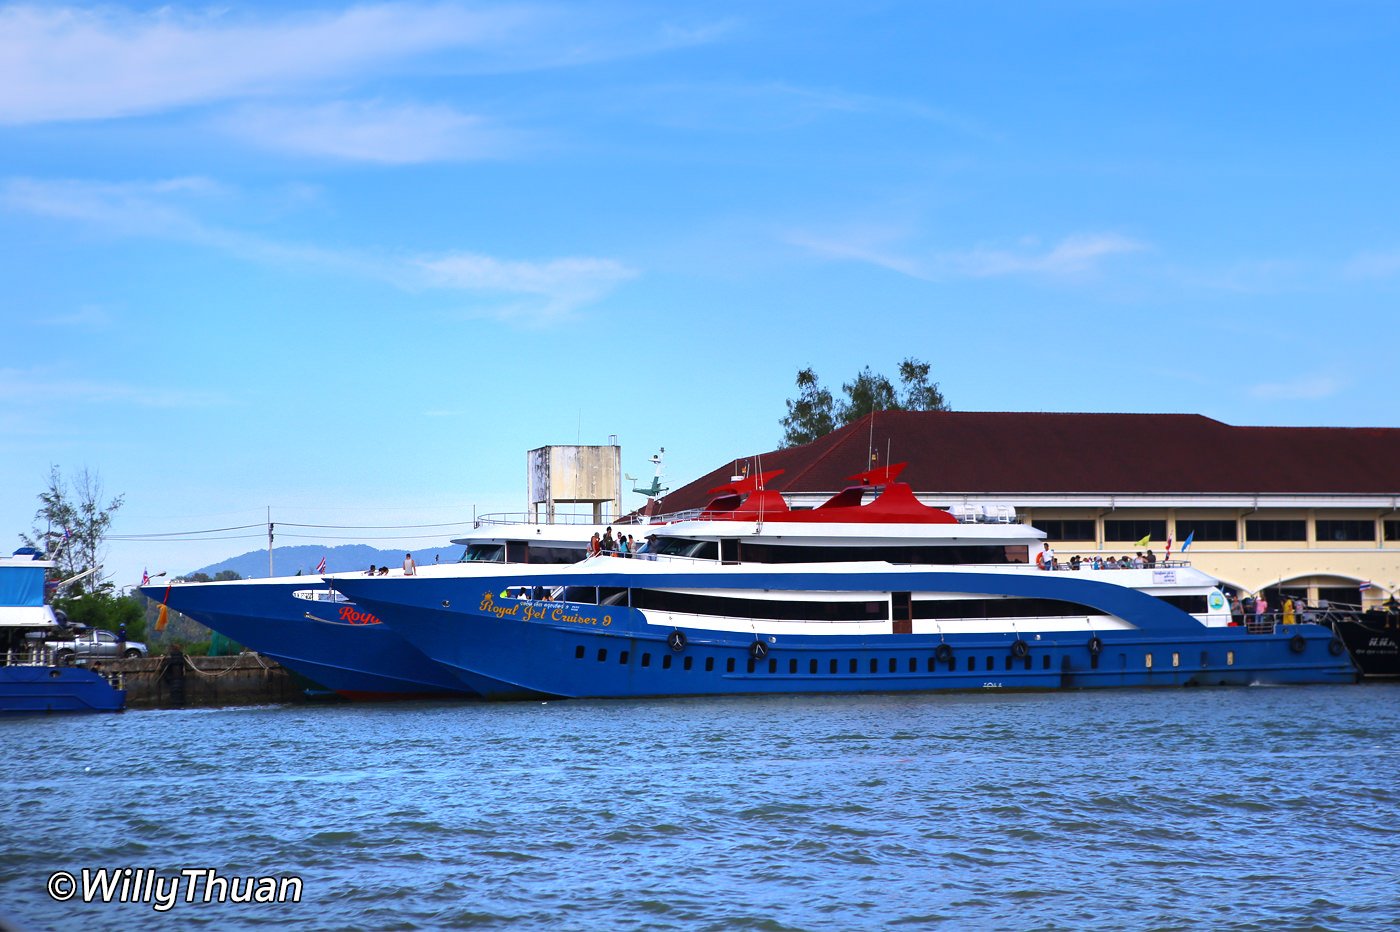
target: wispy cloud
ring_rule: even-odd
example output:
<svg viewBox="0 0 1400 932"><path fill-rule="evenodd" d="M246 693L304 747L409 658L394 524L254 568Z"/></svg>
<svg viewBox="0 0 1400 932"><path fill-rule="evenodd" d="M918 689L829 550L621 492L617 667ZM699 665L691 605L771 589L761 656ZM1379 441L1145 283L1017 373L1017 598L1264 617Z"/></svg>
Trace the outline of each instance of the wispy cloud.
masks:
<svg viewBox="0 0 1400 932"><path fill-rule="evenodd" d="M922 253L899 250L891 231L879 231L874 235L867 231L850 231L835 237L796 233L787 235L788 242L827 258L864 262L917 278L933 281L960 278L986 278L1023 275L1058 277L1082 276L1096 271L1101 263L1109 258L1143 251L1148 248L1144 243L1118 234L1104 233L1071 235L1048 247L1043 247L1033 240L1024 242L1016 249L979 247L964 251Z"/></svg>
<svg viewBox="0 0 1400 932"><path fill-rule="evenodd" d="M385 253L328 249L318 246L272 240L202 220L197 210L201 203L224 192L216 186L192 178L125 184L64 180L10 179L0 183L0 207L77 223L110 235L174 240L210 248L252 261L323 270L382 281L405 290L434 289L470 293L490 301L472 314L534 326L567 317L637 275L637 271L616 260L596 257L569 257L539 260L509 260L466 251L427 256L397 256Z"/></svg>
<svg viewBox="0 0 1400 932"><path fill-rule="evenodd" d="M505 302L492 305L484 313L490 316L538 325L568 316L581 306L598 300L623 282L636 276L636 271L614 260L594 258L566 258L541 261L509 261L478 254L461 253L415 262L431 285L505 298Z"/></svg>
<svg viewBox="0 0 1400 932"><path fill-rule="evenodd" d="M43 367L35 367L27 369L0 368L0 401L39 405L57 402L81 403L85 405L130 406L159 409L198 408L227 404L231 401L226 395L209 392L192 392L187 390L72 377L60 370Z"/></svg>
<svg viewBox="0 0 1400 932"><path fill-rule="evenodd" d="M526 8L481 9L448 4L379 3L330 12L298 13L260 20L223 11L193 12L164 7L147 14L106 7L84 9L17 6L0 10L0 124L107 118L156 112L182 106L283 92L385 63L442 50L498 43L537 20L540 12Z"/></svg>
<svg viewBox="0 0 1400 932"><path fill-rule="evenodd" d="M1339 379L1327 376L1309 376L1285 382L1255 384L1249 388L1249 394L1254 397L1266 400L1315 400L1334 396L1345 388L1346 383Z"/></svg>
<svg viewBox="0 0 1400 932"><path fill-rule="evenodd" d="M495 126L486 118L465 114L445 105L393 104L377 101L338 101L306 106L247 105L214 121L215 128L262 148L299 154L389 164L402 164L495 158L514 153L523 147L524 135Z"/></svg>
<svg viewBox="0 0 1400 932"><path fill-rule="evenodd" d="M574 11L566 6L403 2L379 2L345 8L263 15L225 8L182 10L165 5L147 13L104 6L83 8L23 5L0 8L0 124L118 118L213 103L271 97L411 69L491 72L559 67L711 42L729 30L725 22L684 25Z"/></svg>
<svg viewBox="0 0 1400 932"><path fill-rule="evenodd" d="M1344 273L1350 278L1389 278L1400 274L1400 249L1385 251L1372 251L1361 253L1348 262L1344 268Z"/></svg>
<svg viewBox="0 0 1400 932"><path fill-rule="evenodd" d="M110 330L115 324L115 318L108 308L96 305L84 305L69 313L50 315L36 318L36 323L41 325L69 329L96 332Z"/></svg>

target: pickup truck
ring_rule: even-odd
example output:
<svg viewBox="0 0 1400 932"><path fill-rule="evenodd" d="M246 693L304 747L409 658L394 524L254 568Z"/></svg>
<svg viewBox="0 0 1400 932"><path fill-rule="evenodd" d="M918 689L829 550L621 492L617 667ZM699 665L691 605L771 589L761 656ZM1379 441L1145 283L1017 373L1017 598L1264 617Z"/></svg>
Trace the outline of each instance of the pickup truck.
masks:
<svg viewBox="0 0 1400 932"><path fill-rule="evenodd" d="M120 642L115 634L106 630L93 628L74 635L71 639L52 639L45 641L45 645L59 664L106 659L145 657L148 653L147 645L141 642L129 641Z"/></svg>

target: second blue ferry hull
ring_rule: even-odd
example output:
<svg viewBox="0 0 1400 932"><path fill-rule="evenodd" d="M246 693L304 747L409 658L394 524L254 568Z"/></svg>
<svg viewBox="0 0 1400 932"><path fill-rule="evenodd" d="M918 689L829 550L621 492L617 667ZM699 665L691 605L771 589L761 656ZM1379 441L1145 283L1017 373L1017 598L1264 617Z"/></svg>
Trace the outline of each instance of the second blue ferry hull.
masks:
<svg viewBox="0 0 1400 932"><path fill-rule="evenodd" d="M1046 592L1047 579L990 574L929 573L902 581L908 589L1011 595L1058 595L1101 607L1106 613L1133 618L1136 628L1017 633L823 635L754 633L649 624L642 612L626 607L543 601L497 602L494 595L517 579L439 580L336 580L336 587L383 618L427 654L455 672L462 683L489 699L541 697L600 698L741 694L1232 685L1354 683L1358 675L1350 656L1328 628L1298 624L1278 633L1250 634L1238 627L1206 627L1188 615L1141 592L1096 582L1059 580ZM866 590L883 587L885 580L854 574L839 582L812 580L812 589ZM725 581L725 587L782 588L794 580L753 577L747 582ZM646 579L646 585L686 585L683 574L669 581ZM626 586L626 577L599 577L599 585ZM679 651L667 640L675 630L683 634ZM763 643L762 656L755 658L755 641Z"/></svg>
<svg viewBox="0 0 1400 932"><path fill-rule="evenodd" d="M292 583L189 584L170 587L150 586L141 588L146 596L190 617L247 648L271 658L304 677L351 700L375 700L438 697L477 697L452 672L423 655L397 632L347 603L318 602L294 597L292 592L325 587L315 576ZM358 621L343 621L341 609L348 606Z"/></svg>

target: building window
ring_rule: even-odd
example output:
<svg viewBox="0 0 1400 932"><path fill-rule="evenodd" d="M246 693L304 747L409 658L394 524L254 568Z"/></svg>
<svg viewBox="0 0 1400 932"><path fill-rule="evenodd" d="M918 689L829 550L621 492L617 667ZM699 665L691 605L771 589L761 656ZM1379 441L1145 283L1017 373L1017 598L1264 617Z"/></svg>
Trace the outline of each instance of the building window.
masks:
<svg viewBox="0 0 1400 932"><path fill-rule="evenodd" d="M1306 522L1302 520L1261 520L1246 520L1246 540L1251 541L1306 541Z"/></svg>
<svg viewBox="0 0 1400 932"><path fill-rule="evenodd" d="M1183 542L1194 533L1194 541L1237 541L1237 521L1231 520L1176 519L1176 542Z"/></svg>
<svg viewBox="0 0 1400 932"><path fill-rule="evenodd" d="M1400 520L1384 520L1384 536L1386 541L1400 541Z"/></svg>
<svg viewBox="0 0 1400 932"><path fill-rule="evenodd" d="M1090 520L1047 519L1034 521L1034 526L1045 532L1048 539L1058 541L1095 541L1095 522Z"/></svg>
<svg viewBox="0 0 1400 932"><path fill-rule="evenodd" d="M1317 542L1375 541L1375 522L1371 520L1343 520L1317 519L1315 523L1316 529L1316 538Z"/></svg>
<svg viewBox="0 0 1400 932"><path fill-rule="evenodd" d="M1140 520L1104 520L1104 538L1106 542L1135 542L1146 536L1151 541L1166 541L1166 520L1142 519Z"/></svg>

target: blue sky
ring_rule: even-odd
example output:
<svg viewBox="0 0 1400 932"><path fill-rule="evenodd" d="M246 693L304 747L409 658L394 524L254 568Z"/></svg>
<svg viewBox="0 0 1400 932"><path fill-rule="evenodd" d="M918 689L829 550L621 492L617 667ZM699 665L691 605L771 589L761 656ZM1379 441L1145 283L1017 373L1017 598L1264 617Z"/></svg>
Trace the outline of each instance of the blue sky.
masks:
<svg viewBox="0 0 1400 932"><path fill-rule="evenodd" d="M0 6L0 518L12 534L28 529L50 464L99 472L108 492L126 494L114 533L145 535L275 521L377 527L467 520L476 511L523 510L526 449L552 443L621 441L626 471L647 477L646 457L664 445L671 479L681 484L731 458L774 448L796 370L810 365L834 388L865 365L891 373L905 355L926 359L955 409L1198 412L1235 424L1400 426L1394 344L1400 288L1400 8L1390 3L1103 3L432 3ZM120 585L159 569L182 572L260 545L253 539L111 544L106 565ZM427 532L392 545L428 549L442 536ZM407 532L342 531L328 543Z"/></svg>

